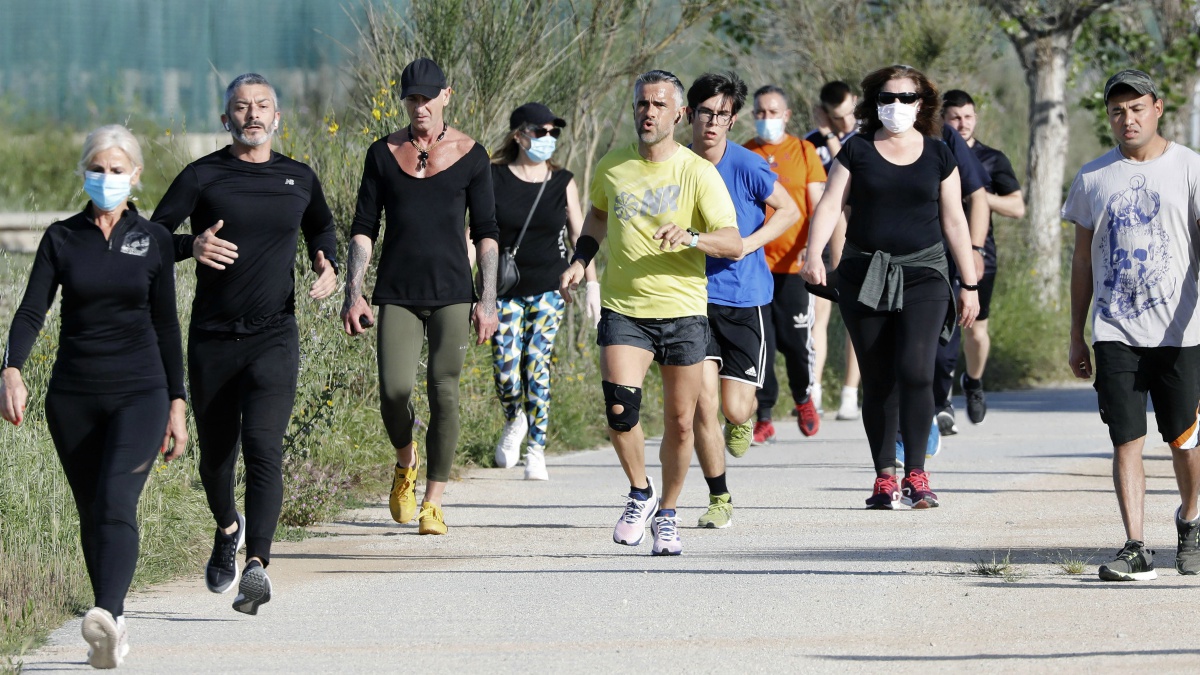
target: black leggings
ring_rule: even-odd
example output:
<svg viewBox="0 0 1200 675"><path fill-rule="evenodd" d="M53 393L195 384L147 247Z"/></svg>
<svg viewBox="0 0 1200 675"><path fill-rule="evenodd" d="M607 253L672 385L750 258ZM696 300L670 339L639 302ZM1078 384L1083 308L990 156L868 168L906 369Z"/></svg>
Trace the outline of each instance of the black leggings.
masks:
<svg viewBox="0 0 1200 675"><path fill-rule="evenodd" d="M939 337L947 311L946 300L929 301L906 304L901 312L871 311L844 292L839 307L856 352L862 378L863 392L862 418L877 473L893 470L898 426L905 443L905 470L923 469L927 442L935 410L932 390L935 357L939 344Z"/></svg>
<svg viewBox="0 0 1200 675"><path fill-rule="evenodd" d="M46 396L45 409L48 426L74 498L80 520L81 544L94 595L95 605L108 611L115 617L123 615L124 601L135 571L139 545L137 518L137 504L164 437L170 402L165 389L103 395L62 392L51 389Z"/></svg>
<svg viewBox="0 0 1200 675"><path fill-rule="evenodd" d="M766 347L766 373L763 386L757 392L758 407L757 418L761 420L771 420L772 410L779 397L779 383L774 369L776 349L784 355L790 390L794 402L799 403L808 398L811 386L814 381L815 356L811 332L815 317L810 296L799 274L784 274L774 273L774 295L768 311L763 312L764 336Z"/></svg>
<svg viewBox="0 0 1200 675"><path fill-rule="evenodd" d="M282 444L292 412L296 392L299 358L298 330L293 318L286 324L252 335L238 337L213 335L193 330L189 338L188 357L189 378L200 453L199 473L217 526L224 528L236 523L235 480L239 441L245 466L246 558L259 557L266 567L282 506L283 491L282 464Z"/></svg>

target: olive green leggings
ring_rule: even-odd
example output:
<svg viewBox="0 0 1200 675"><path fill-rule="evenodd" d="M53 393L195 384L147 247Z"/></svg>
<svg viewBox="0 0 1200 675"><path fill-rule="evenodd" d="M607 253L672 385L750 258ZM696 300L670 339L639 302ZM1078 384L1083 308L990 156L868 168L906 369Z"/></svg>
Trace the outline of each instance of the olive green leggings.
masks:
<svg viewBox="0 0 1200 675"><path fill-rule="evenodd" d="M448 482L459 435L459 381L468 345L471 304L463 303L438 307L408 307L382 304L379 310L378 362L380 381L381 415L392 445L400 449L412 442L415 413L412 401L424 336L428 337L427 393L430 407L430 418L426 437L427 475L429 481Z"/></svg>

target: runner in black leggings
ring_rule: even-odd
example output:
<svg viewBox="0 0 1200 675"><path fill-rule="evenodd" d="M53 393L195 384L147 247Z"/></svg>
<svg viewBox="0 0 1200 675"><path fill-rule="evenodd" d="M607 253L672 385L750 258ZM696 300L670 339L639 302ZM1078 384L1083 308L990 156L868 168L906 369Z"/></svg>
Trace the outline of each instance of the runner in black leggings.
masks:
<svg viewBox="0 0 1200 675"><path fill-rule="evenodd" d="M225 593L238 583L233 609L250 615L271 598L272 588L265 570L283 501L282 447L295 396L299 359L299 342L294 313L295 261L299 235L303 233L316 279L308 293L314 299L326 298L336 287L334 222L319 181L310 167L271 150L271 141L280 119L276 92L262 75L250 73L237 77L226 90L223 122L232 135L232 144L188 165L173 182L152 217L173 231L190 218L192 234L175 235L176 261L195 256L197 285L189 330L188 368L200 453L200 475L217 528L205 575L206 586L214 593ZM245 467L245 518L237 512L234 491L239 444ZM247 564L243 575L236 564L237 550L245 543Z"/></svg>
<svg viewBox="0 0 1200 675"><path fill-rule="evenodd" d="M63 292L59 346L45 401L47 423L79 512L82 549L96 604L84 617L82 633L91 646L88 663L98 668L116 668L128 651L123 606L136 566L138 551L137 504L155 457L161 450L168 461L182 454L187 441L181 341L174 294L174 262L169 232L143 218L126 199L142 173L142 155L136 139L124 127L109 124L88 135L79 167L86 177L83 187L93 199L81 213L49 226L40 242L25 295L13 321L0 375L0 416L16 425L22 421L28 395L21 372L60 286Z"/></svg>
<svg viewBox="0 0 1200 675"><path fill-rule="evenodd" d="M897 426L910 446L924 448L934 414L932 378L939 333L948 339L955 315L942 236L960 267L962 286L958 305L962 324L969 327L978 312L977 281L966 220L961 203L958 170L951 152L937 136L941 129L936 88L919 72L906 66L893 66L870 73L862 82L863 97L856 114L863 122L862 132L848 140L836 158L826 191L813 216L808 250L823 250L844 207L851 206L846 245L838 273L839 305L856 350L864 387L863 419L877 475L868 508L892 509L899 500L914 508L933 508L939 504L929 485L922 452L906 452L903 485L897 485L894 463ZM814 265L803 268L802 274L809 283L825 285L824 266Z"/></svg>

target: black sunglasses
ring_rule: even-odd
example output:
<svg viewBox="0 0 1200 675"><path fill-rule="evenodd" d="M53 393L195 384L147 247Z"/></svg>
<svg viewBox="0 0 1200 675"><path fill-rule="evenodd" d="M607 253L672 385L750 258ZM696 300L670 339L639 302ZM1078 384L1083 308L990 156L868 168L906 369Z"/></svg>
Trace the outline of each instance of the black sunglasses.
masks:
<svg viewBox="0 0 1200 675"><path fill-rule="evenodd" d="M910 105L920 101L920 94L913 92L904 92L898 93L881 91L877 95L877 102L882 105L886 105L898 102Z"/></svg>
<svg viewBox="0 0 1200 675"><path fill-rule="evenodd" d="M559 138L561 134L561 129L557 127L546 129L543 127L533 127L525 130L524 133L529 136L537 138L541 138L549 135L553 138Z"/></svg>

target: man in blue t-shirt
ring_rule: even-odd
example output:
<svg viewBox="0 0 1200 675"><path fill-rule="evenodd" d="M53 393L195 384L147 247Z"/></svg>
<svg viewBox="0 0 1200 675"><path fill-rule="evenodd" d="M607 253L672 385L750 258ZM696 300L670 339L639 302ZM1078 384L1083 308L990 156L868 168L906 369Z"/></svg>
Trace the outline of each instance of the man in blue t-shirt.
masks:
<svg viewBox="0 0 1200 675"><path fill-rule="evenodd" d="M731 525L732 503L726 483L724 453L726 447L737 458L749 449L757 404L756 393L766 373L763 310L772 300L774 284L762 247L789 229L800 217L799 209L762 156L727 140L727 135L745 101L748 86L732 72L702 75L688 91L688 115L693 131L691 149L715 165L734 202L744 255L738 260L708 258L706 271L708 279L708 318L711 334L703 375L703 383L694 421L697 456L710 491L710 508L699 520L700 527L721 528ZM723 411L726 421L723 439L718 415ZM770 218L766 218L765 205L775 209Z"/></svg>

